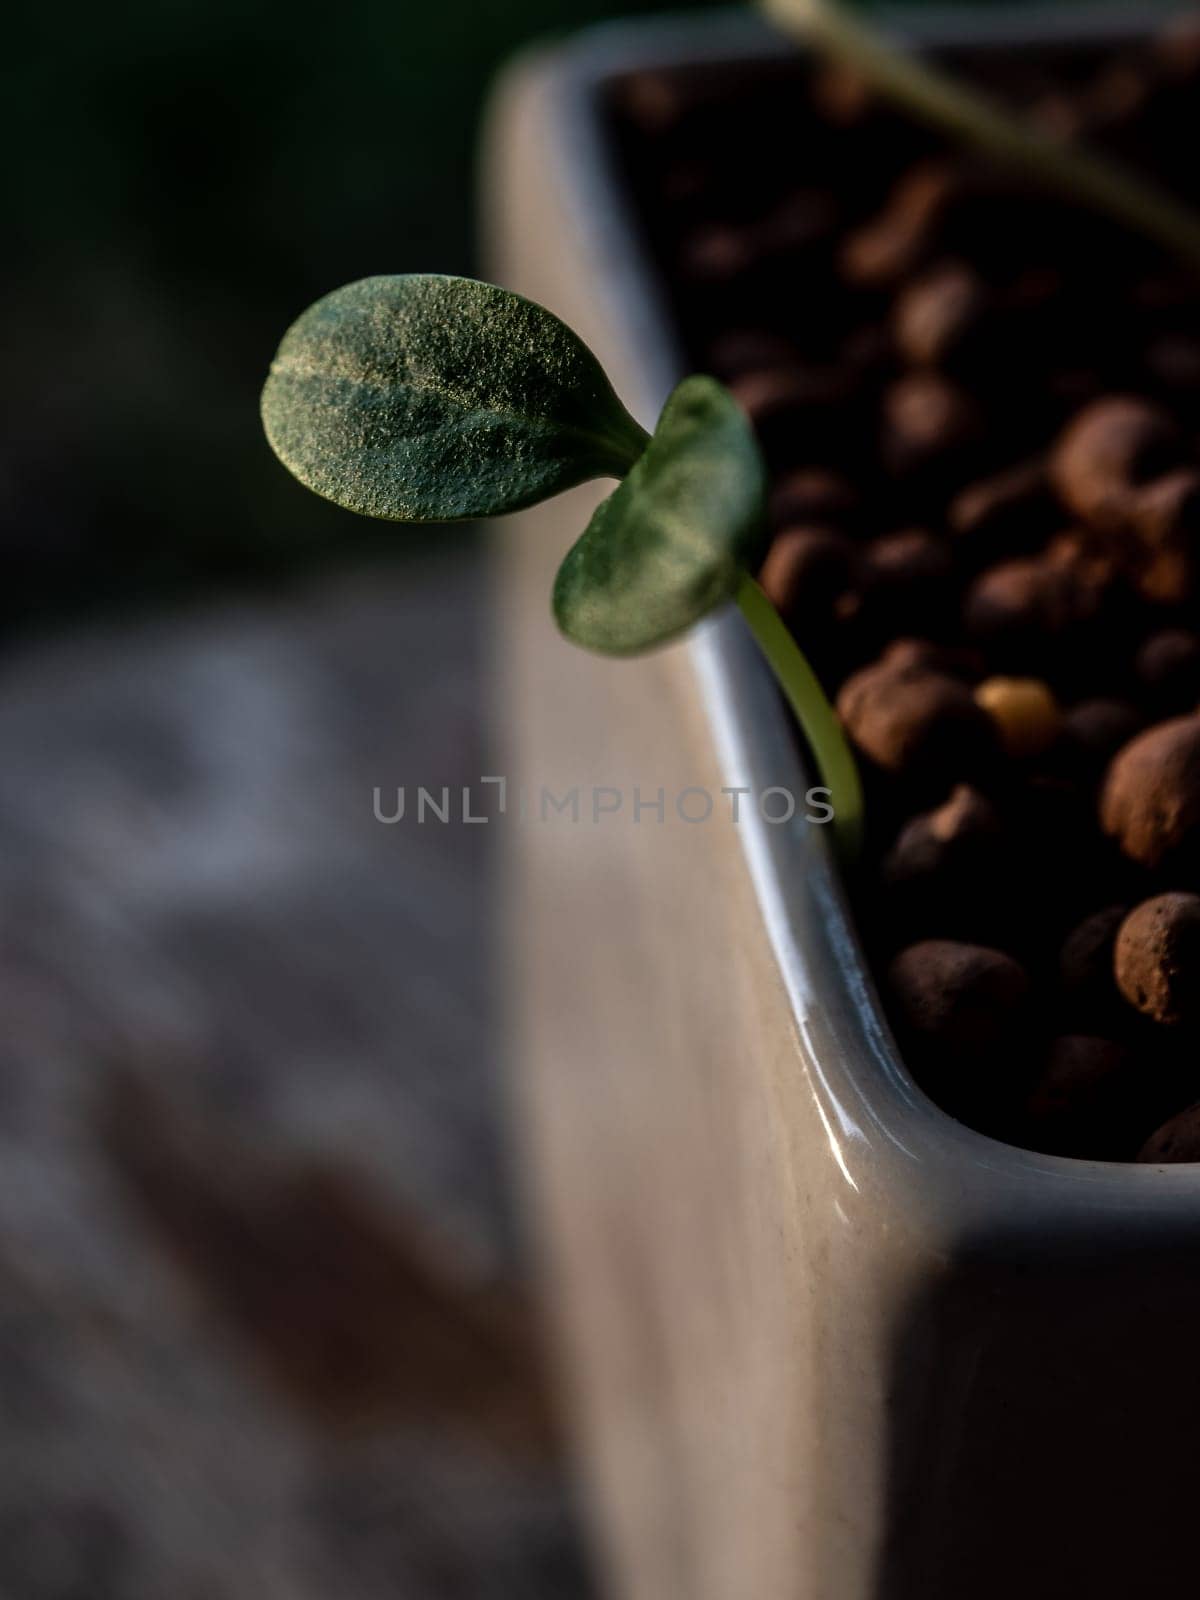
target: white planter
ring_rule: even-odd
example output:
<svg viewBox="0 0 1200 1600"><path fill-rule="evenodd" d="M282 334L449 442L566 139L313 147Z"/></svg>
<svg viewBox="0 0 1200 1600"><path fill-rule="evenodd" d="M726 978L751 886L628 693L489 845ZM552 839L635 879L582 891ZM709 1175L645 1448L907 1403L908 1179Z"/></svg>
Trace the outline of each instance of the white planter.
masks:
<svg viewBox="0 0 1200 1600"><path fill-rule="evenodd" d="M808 787L786 719L736 616L707 627L692 642L631 664L589 657L560 641L547 610L554 569L601 490L589 488L523 516L500 533L500 698L506 775L530 795L525 825L510 815L506 991L523 1148L585 1475L612 1593L633 1600L1032 1600L1189 1594L1198 1589L1192 1445L1200 1432L1200 1167L1155 1168L1054 1159L1004 1146L951 1121L912 1084L883 1019L819 827L682 821L670 803L684 789ZM741 18L607 29L519 64L499 93L488 132L491 268L500 280L548 304L582 331L646 424L681 371L610 166L598 96L609 76L632 65L767 53L779 47ZM581 789L582 821L537 821L536 796ZM667 792L666 821L630 816L634 786ZM587 822L592 787L621 791L623 812ZM1061 36L1061 19L1036 13L1028 35Z"/></svg>

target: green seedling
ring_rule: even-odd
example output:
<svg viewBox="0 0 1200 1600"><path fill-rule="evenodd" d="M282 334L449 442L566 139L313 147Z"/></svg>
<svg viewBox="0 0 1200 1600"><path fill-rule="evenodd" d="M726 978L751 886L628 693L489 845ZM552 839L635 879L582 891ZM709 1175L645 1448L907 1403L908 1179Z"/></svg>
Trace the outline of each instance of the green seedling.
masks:
<svg viewBox="0 0 1200 1600"><path fill-rule="evenodd" d="M651 436L626 411L593 354L571 329L544 308L492 285L455 277L412 275L369 278L336 290L302 313L280 345L262 396L262 416L268 440L285 466L307 487L350 511L397 522L442 522L502 515L542 501L576 484L603 477L620 480L561 562L552 605L561 633L580 646L608 655L631 656L670 643L726 602L738 605L799 722L831 799L838 850L847 863L857 858L863 822L859 774L838 720L805 658L753 575L766 543L766 469L750 426L729 392L713 378L692 375L673 390Z"/></svg>

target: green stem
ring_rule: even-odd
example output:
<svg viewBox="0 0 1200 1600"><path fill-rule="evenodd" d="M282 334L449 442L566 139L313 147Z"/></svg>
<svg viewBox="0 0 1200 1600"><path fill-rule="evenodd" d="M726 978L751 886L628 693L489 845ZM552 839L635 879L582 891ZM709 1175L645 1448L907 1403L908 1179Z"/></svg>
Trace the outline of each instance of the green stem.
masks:
<svg viewBox="0 0 1200 1600"><path fill-rule="evenodd" d="M766 13L786 31L802 34L854 68L877 89L953 135L1014 168L1038 184L1084 204L1164 246L1195 271L1200 271L1200 217L1189 207L1112 160L1059 142L1012 114L982 92L971 88L914 54L891 43L872 26L851 15L838 0L762 0Z"/></svg>
<svg viewBox="0 0 1200 1600"><path fill-rule="evenodd" d="M863 827L863 797L858 769L838 719L817 678L771 601L754 579L744 573L736 597L740 609L799 722L810 747L823 785L829 790L834 813L833 827L843 864L854 865L860 853Z"/></svg>

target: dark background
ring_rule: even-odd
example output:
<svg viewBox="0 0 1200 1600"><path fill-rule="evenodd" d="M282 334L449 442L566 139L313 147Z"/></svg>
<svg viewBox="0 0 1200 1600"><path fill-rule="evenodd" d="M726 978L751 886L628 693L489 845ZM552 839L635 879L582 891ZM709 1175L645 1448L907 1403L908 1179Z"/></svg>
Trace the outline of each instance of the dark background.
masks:
<svg viewBox="0 0 1200 1600"><path fill-rule="evenodd" d="M473 169L482 99L498 63L526 40L638 5L523 0L310 4L136 0L115 6L28 4L6 19L0 100L4 163L3 415L0 434L0 1593L4 1600L554 1600L589 1593L504 1153L491 950L498 841L487 828L385 828L373 818L372 789L471 782L491 765L487 565L471 529L407 531L338 513L292 483L262 441L257 396L279 336L309 301L340 283L380 271L472 269Z"/></svg>
<svg viewBox="0 0 1200 1600"><path fill-rule="evenodd" d="M254 418L258 391L279 335L306 303L337 284L379 271L472 270L472 179L481 102L498 63L520 44L606 15L651 9L632 0L447 0L433 5L354 0L338 5L130 0L115 7L23 5L7 26L0 122L6 155L6 373L0 499L3 522L3 607L18 628L72 611L159 604L223 582L270 582L295 569L370 549L398 551L414 536L349 518L305 495L270 460Z"/></svg>

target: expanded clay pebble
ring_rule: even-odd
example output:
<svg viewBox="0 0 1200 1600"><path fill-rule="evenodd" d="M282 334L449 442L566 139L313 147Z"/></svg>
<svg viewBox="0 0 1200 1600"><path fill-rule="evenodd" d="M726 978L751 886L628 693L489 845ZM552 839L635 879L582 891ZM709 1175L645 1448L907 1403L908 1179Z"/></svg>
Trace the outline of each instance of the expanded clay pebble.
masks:
<svg viewBox="0 0 1200 1600"><path fill-rule="evenodd" d="M671 127L681 119L686 109L686 96L680 75L662 71L647 70L629 74L620 83L617 91L622 114L646 133L659 133Z"/></svg>
<svg viewBox="0 0 1200 1600"><path fill-rule="evenodd" d="M1195 863L1200 853L1200 716L1192 715L1161 722L1138 735L1115 755L1105 776L1099 796L1099 815L1103 830L1128 858L1151 870Z"/></svg>
<svg viewBox="0 0 1200 1600"><path fill-rule="evenodd" d="M1177 712L1193 707L1200 701L1200 636L1190 630L1178 628L1160 630L1145 640L1138 651L1135 660L1135 672L1142 685L1164 711Z"/></svg>
<svg viewBox="0 0 1200 1600"><path fill-rule="evenodd" d="M993 677L976 686L974 693L976 701L992 719L998 730L1003 747L1014 760L1025 760L1042 754L1054 744L1060 733L1061 717L1055 698L1046 684L1041 679Z"/></svg>
<svg viewBox="0 0 1200 1600"><path fill-rule="evenodd" d="M939 467L953 469L961 465L962 452L980 437L982 422L977 404L964 389L935 372L914 372L895 381L884 393L881 446L886 465L899 476L932 471Z"/></svg>
<svg viewBox="0 0 1200 1600"><path fill-rule="evenodd" d="M834 367L794 366L750 370L734 378L727 386L752 423L767 456L780 459L791 449L796 438L828 444L839 435L846 405L853 392L853 376Z"/></svg>
<svg viewBox="0 0 1200 1600"><path fill-rule="evenodd" d="M908 529L879 537L862 546L856 575L862 598L862 616L878 630L894 631L897 621L918 630L935 621L951 594L955 566L947 541L924 529Z"/></svg>
<svg viewBox="0 0 1200 1600"><path fill-rule="evenodd" d="M1012 839L991 802L979 791L966 784L956 786L947 801L906 821L880 865L880 876L887 895L886 916L897 935L912 938L927 933L1003 941L1002 931L1009 923L1009 906L1005 888L1011 880Z"/></svg>
<svg viewBox="0 0 1200 1600"><path fill-rule="evenodd" d="M961 553L977 568L1002 559L1027 555L1040 545L1062 524L1062 513L1052 495L1044 462L1037 458L971 484L959 492L950 503L947 520Z"/></svg>
<svg viewBox="0 0 1200 1600"><path fill-rule="evenodd" d="M1200 563L1200 473L1179 469L1132 493L1129 503L1129 524L1145 549L1135 577L1139 589L1148 600L1161 605L1185 605L1195 594Z"/></svg>
<svg viewBox="0 0 1200 1600"><path fill-rule="evenodd" d="M1133 528L1148 547L1155 551L1182 540L1194 539L1200 533L1200 473L1187 467L1166 473L1134 491L1130 500L1130 521Z"/></svg>
<svg viewBox="0 0 1200 1600"><path fill-rule="evenodd" d="M1117 986L1126 1000L1153 1021L1171 1027L1200 1019L1200 895L1172 891L1155 897L1134 908L1121 924L1115 941L1114 964Z"/></svg>
<svg viewBox="0 0 1200 1600"><path fill-rule="evenodd" d="M845 242L839 259L847 282L867 289L889 286L915 269L933 247L938 223L958 179L951 163L930 161L910 169L895 186L882 213L851 235Z"/></svg>
<svg viewBox="0 0 1200 1600"><path fill-rule="evenodd" d="M855 673L843 686L837 700L837 710L854 744L877 766L897 776L919 776L928 784L969 777L992 760L998 746L992 722L974 699L969 687L958 678L918 666L899 666L881 660Z"/></svg>
<svg viewBox="0 0 1200 1600"><path fill-rule="evenodd" d="M888 986L908 1027L942 1050L965 1052L991 1046L1013 1027L1029 990L1029 979L1023 967L1002 951L957 941L926 939L909 946L893 959L888 972Z"/></svg>
<svg viewBox="0 0 1200 1600"><path fill-rule="evenodd" d="M773 539L759 576L760 584L772 602L788 622L815 618L831 613L834 601L849 585L859 556L856 546L843 535L826 528L800 526L783 530Z"/></svg>
<svg viewBox="0 0 1200 1600"><path fill-rule="evenodd" d="M1136 1159L1140 1164L1174 1164L1200 1161L1200 1103L1196 1103L1174 1116L1157 1129L1139 1150Z"/></svg>
<svg viewBox="0 0 1200 1600"><path fill-rule="evenodd" d="M1026 1104L1030 1141L1038 1149L1051 1154L1098 1159L1126 1159L1136 1136L1130 1133L1131 1112L1136 1104L1136 1076L1128 1049L1106 1038L1067 1034L1054 1040Z"/></svg>
<svg viewBox="0 0 1200 1600"><path fill-rule="evenodd" d="M876 584L908 593L932 585L942 585L953 571L953 559L946 541L925 529L907 529L875 538L862 549L863 580L867 585Z"/></svg>
<svg viewBox="0 0 1200 1600"><path fill-rule="evenodd" d="M944 367L968 359L981 342L981 330L992 301L983 280L967 263L949 260L930 267L902 290L894 305L892 322L895 345L904 360L916 366Z"/></svg>
<svg viewBox="0 0 1200 1600"><path fill-rule="evenodd" d="M1072 995L1100 1000L1114 994L1114 948L1117 943L1117 931L1128 913L1127 906L1107 906L1085 918L1066 935L1058 960L1059 980Z"/></svg>
<svg viewBox="0 0 1200 1600"><path fill-rule="evenodd" d="M885 649L880 663L896 669L923 668L972 682L983 676L983 662L979 653L967 647L952 646L925 639L905 636L893 640Z"/></svg>
<svg viewBox="0 0 1200 1600"><path fill-rule="evenodd" d="M1075 417L1057 441L1050 457L1050 478L1068 510L1092 526L1123 526L1131 515L1137 491L1175 465L1178 459L1178 433L1164 412L1142 399L1120 396L1097 399Z"/></svg>
<svg viewBox="0 0 1200 1600"><path fill-rule="evenodd" d="M965 630L1000 666L1026 667L1044 664L1050 652L1060 650L1065 637L1100 622L1111 586L1111 577L1106 568L1075 549L1065 546L1000 563L983 571L973 582L965 596L963 618Z"/></svg>
<svg viewBox="0 0 1200 1600"><path fill-rule="evenodd" d="M1079 702L1064 712L1062 724L1062 733L1056 753L1057 763L1069 773L1089 782L1099 775L1117 752L1145 727L1147 719L1141 708L1129 700L1116 697L1093 697Z"/></svg>
<svg viewBox="0 0 1200 1600"><path fill-rule="evenodd" d="M839 127L849 128L861 123L869 116L876 102L875 92L868 80L852 68L833 61L823 63L814 75L810 91L812 102L825 120Z"/></svg>
<svg viewBox="0 0 1200 1600"><path fill-rule="evenodd" d="M966 859L991 855L1002 830L998 814L985 796L969 785L962 784L955 787L947 801L929 812L918 814L907 822L884 860L882 869L884 880L893 884L928 880L960 869Z"/></svg>
<svg viewBox="0 0 1200 1600"><path fill-rule="evenodd" d="M753 221L738 223L700 223L681 243L679 264L686 277L699 282L726 283L753 269L779 263L780 258L797 256L830 236L836 221L835 197L826 189L796 190L773 209Z"/></svg>
<svg viewBox="0 0 1200 1600"><path fill-rule="evenodd" d="M843 477L820 467L797 468L783 475L770 492L769 515L773 526L786 529L798 525L818 525L840 529L852 522L859 507L859 498L852 485Z"/></svg>

